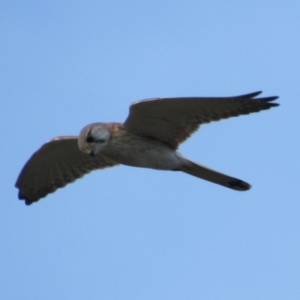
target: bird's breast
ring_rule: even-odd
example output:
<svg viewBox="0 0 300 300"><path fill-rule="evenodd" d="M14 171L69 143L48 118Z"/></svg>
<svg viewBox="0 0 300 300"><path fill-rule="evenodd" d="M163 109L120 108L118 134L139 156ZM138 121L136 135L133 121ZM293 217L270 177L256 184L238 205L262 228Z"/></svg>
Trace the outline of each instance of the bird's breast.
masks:
<svg viewBox="0 0 300 300"><path fill-rule="evenodd" d="M178 154L165 144L156 139L134 135L123 130L113 134L109 145L101 154L110 158L118 163L131 166L165 170L173 170L178 168L181 164L181 158Z"/></svg>

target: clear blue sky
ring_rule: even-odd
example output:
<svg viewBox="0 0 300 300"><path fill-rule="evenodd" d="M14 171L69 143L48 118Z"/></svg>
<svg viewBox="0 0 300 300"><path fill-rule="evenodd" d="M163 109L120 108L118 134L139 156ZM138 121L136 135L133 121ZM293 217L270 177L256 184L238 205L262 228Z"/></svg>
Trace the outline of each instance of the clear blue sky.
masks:
<svg viewBox="0 0 300 300"><path fill-rule="evenodd" d="M153 1L0 1L0 58L1 140L0 279L1 298L6 299L173 299L298 299L300 292L300 212L299 181L300 38L300 1ZM124 121L127 115L130 103L141 99L160 96L229 96L252 92L263 89L265 96L279 95L281 106L268 111L205 125L179 149L184 155L203 164L250 182L253 187L249 192L239 193L183 174L126 167L122 166L95 172L28 207L17 199L17 190L14 185L19 172L29 156L45 142L58 135L75 135L87 124L97 121Z"/></svg>

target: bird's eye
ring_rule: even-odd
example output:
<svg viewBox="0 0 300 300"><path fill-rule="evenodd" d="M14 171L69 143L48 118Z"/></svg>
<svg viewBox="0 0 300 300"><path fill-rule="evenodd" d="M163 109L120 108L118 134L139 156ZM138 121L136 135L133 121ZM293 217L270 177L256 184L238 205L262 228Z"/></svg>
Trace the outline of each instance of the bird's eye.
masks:
<svg viewBox="0 0 300 300"><path fill-rule="evenodd" d="M86 138L86 142L89 143L93 143L94 142L94 138L90 135L89 134Z"/></svg>

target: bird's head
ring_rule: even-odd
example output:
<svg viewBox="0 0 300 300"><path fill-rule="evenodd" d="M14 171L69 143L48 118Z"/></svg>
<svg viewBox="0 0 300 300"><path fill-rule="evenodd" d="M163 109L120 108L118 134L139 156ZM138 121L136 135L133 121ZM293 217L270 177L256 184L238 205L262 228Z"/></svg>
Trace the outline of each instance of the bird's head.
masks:
<svg viewBox="0 0 300 300"><path fill-rule="evenodd" d="M109 143L111 136L111 134L106 123L95 123L88 125L81 130L78 140L78 145L79 149L83 152L91 155L94 156L100 153Z"/></svg>

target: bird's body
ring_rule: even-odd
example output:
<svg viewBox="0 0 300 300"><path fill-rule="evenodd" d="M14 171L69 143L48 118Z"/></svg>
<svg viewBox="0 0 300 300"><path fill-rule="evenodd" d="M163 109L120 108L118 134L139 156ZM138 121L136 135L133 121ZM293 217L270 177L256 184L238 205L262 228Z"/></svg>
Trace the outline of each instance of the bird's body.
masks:
<svg viewBox="0 0 300 300"><path fill-rule="evenodd" d="M36 201L59 188L64 186L91 171L120 164L136 167L150 168L160 170L181 171L191 175L235 190L244 191L250 188L249 184L241 180L213 170L191 161L180 154L177 150L179 144L188 138L193 132L197 130L200 124L268 109L279 104L271 103L278 97L270 97L254 99L260 92L235 97L209 98L192 97L188 98L163 98L151 99L133 103L130 108L130 113L125 123L93 123L83 128L79 136L66 136L58 137L45 144L36 152L32 156L24 166L17 180L16 185L19 190L19 198L24 199L26 204L30 204Z"/></svg>
<svg viewBox="0 0 300 300"><path fill-rule="evenodd" d="M177 151L172 150L166 143L153 138L136 135L129 132L125 129L121 123L95 123L89 125L83 130L88 131L92 126L97 127L103 127L111 133L111 137L108 143L101 150L101 155L105 156L116 163L134 167L150 168L160 170L177 170L183 164L184 160ZM90 152L85 150L84 146L79 145L79 149L81 147L83 152ZM84 139L80 140L84 142Z"/></svg>

